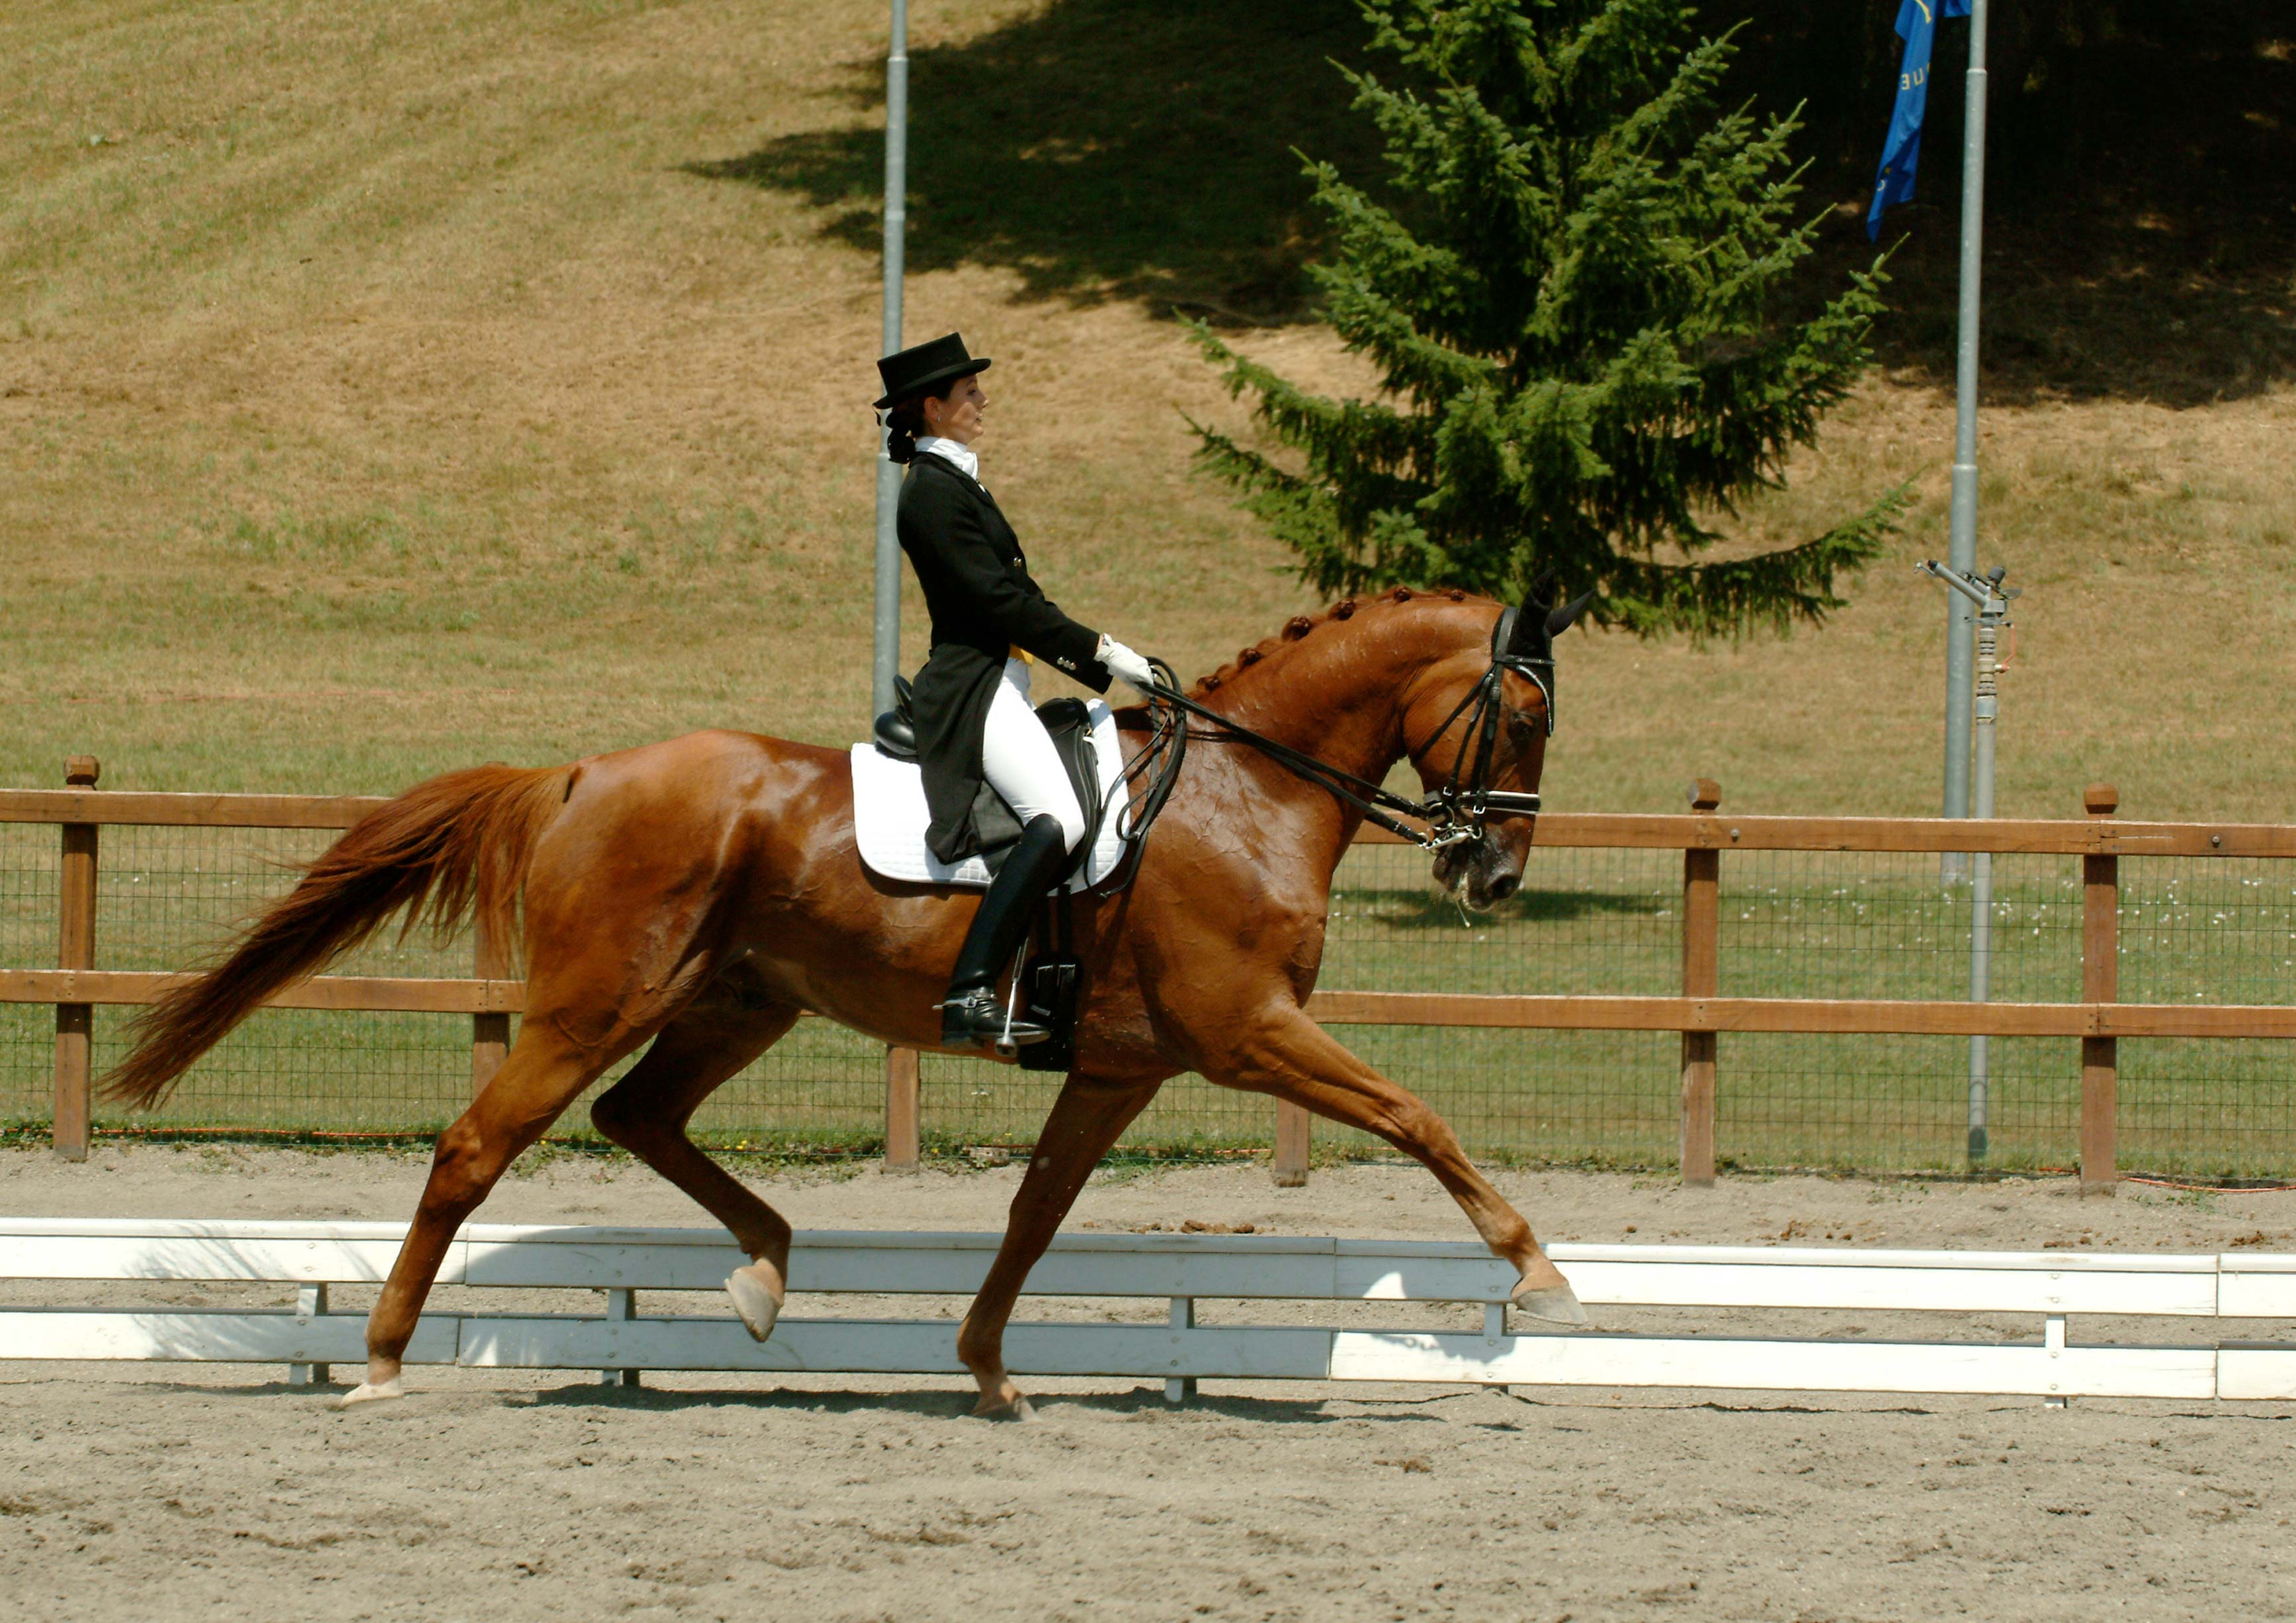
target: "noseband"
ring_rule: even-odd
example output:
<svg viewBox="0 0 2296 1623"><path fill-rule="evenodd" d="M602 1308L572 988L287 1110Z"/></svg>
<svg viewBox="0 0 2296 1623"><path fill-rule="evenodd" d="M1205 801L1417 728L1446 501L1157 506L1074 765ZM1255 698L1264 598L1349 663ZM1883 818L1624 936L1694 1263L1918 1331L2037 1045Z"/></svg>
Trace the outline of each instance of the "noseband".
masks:
<svg viewBox="0 0 2296 1623"><path fill-rule="evenodd" d="M1505 608L1493 630L1490 667L1419 749L1407 751L1414 761L1464 715L1469 730L1443 785L1420 800L1410 799L1236 723L1180 693L1167 667L1159 667L1160 685L1150 697L1154 704L1170 706L1204 721L1224 736L1255 749L1297 775L1326 790L1368 821L1431 853L1484 838L1486 819L1538 815L1541 806L1538 793L1493 790L1488 785L1504 703L1504 673L1513 670L1538 685L1545 701L1547 733L1554 731L1554 666L1550 643L1541 639L1542 654L1517 647L1518 608ZM1177 768L1187 730L1178 727L1154 804L1159 810ZM1144 835L1147 819L1135 817L1128 838ZM1424 830L1406 825L1398 816L1426 823Z"/></svg>

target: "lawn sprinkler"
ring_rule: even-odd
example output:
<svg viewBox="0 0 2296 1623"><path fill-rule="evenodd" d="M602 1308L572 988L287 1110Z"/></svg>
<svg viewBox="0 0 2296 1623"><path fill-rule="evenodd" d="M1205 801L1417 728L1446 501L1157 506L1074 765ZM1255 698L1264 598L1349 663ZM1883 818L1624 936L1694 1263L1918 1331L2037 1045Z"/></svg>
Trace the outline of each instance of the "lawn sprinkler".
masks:
<svg viewBox="0 0 2296 1623"><path fill-rule="evenodd" d="M1977 664L1972 722L1974 757L1972 795L1974 817L1989 818L1994 815L1999 631L2009 625L2010 602L2021 591L2001 587L2006 570L1998 564L1981 577L1925 559L1916 567L1973 603L1977 610ZM1989 1001L1991 853L1980 851L1971 857L1971 1002ZM1968 1160L1972 1169L1982 1166L1988 1149L1988 1037L1976 1034L1970 1042L1968 1112Z"/></svg>

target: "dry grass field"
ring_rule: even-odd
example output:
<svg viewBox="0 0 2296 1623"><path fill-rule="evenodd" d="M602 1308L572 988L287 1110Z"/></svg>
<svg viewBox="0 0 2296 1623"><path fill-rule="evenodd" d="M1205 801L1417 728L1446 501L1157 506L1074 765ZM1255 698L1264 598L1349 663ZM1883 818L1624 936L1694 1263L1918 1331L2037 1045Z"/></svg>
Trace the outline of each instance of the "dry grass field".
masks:
<svg viewBox="0 0 2296 1623"><path fill-rule="evenodd" d="M461 762L563 758L710 724L837 741L865 724L882 4L590 0L562 6L24 0L0 15L0 579L5 579L0 783L53 783L67 752L94 751L117 786L381 791ZM1291 0L1239 13L1200 0L953 0L918 9L910 334L958 328L996 360L985 469L1066 607L1190 670L1209 667L1306 604L1279 552L1189 469L1185 414L1238 422L1171 315L1206 314L1300 372L1349 375L1303 302L1299 265L1315 240L1289 147L1361 153L1326 57L1357 54L1362 29L1339 0ZM2291 633L2296 630L2296 469L2284 265L2215 266L2188 218L2145 215L2110 253L2046 261L2006 217L1989 298L1999 367L1987 423L1981 553L2028 589L2003 725L2003 809L2067 814L2084 780L2117 780L2128 814L2290 816ZM1923 812L1936 801L1943 603L1910 563L1944 550L1951 216L1910 210L1884 366L1792 469L1793 488L1744 515L1751 537L1793 538L1901 477L1923 494L1905 536L1826 630L1732 648L1573 638L1549 791L1564 807L1660 809L1704 771L1743 809ZM1857 244L1854 203L1829 225L1844 254Z"/></svg>

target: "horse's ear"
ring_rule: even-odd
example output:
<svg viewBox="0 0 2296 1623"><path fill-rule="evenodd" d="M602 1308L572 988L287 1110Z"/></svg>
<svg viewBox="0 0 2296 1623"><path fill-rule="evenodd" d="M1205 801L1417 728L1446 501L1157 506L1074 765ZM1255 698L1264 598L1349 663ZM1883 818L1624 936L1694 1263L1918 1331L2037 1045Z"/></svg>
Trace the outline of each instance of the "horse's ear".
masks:
<svg viewBox="0 0 2296 1623"><path fill-rule="evenodd" d="M1596 591L1591 589L1570 602L1554 608L1546 616L1545 629L1549 637L1559 635L1571 626L1594 599Z"/></svg>
<svg viewBox="0 0 2296 1623"><path fill-rule="evenodd" d="M1534 594L1519 609L1513 611L1514 619L1505 654L1511 657L1540 660L1547 658L1551 652L1550 639L1543 631L1545 611L1534 587Z"/></svg>
<svg viewBox="0 0 2296 1623"><path fill-rule="evenodd" d="M1534 606L1542 612L1558 599L1559 592L1559 580L1554 570L1549 568L1542 570L1531 584L1524 605L1526 615Z"/></svg>

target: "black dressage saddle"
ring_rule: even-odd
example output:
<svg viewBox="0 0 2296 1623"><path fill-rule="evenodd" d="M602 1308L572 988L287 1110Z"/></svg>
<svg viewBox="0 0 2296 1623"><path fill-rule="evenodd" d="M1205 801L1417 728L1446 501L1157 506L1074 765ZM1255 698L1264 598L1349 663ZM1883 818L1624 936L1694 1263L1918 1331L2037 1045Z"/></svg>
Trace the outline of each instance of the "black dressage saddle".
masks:
<svg viewBox="0 0 2296 1623"><path fill-rule="evenodd" d="M1035 710L1050 734L1075 793L1088 832L1099 829L1105 800L1088 709L1081 699L1065 697L1048 701ZM974 807L974 823L982 839L984 860L994 872L1022 831L1018 817L994 788L983 781ZM895 677L896 707L876 717L873 727L874 748L892 759L916 761L917 745L912 712L913 689L906 678ZM1064 882L1086 860L1094 841L1090 837L1082 841L1062 876Z"/></svg>

